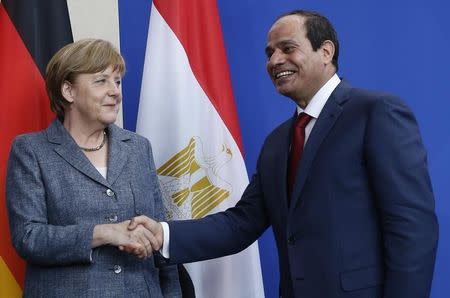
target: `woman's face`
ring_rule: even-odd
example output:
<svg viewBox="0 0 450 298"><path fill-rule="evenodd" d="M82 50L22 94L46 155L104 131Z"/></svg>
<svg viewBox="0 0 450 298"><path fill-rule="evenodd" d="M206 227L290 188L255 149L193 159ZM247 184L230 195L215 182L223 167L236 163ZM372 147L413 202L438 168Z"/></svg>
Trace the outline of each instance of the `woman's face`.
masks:
<svg viewBox="0 0 450 298"><path fill-rule="evenodd" d="M121 80L121 74L117 71L113 71L112 65L103 71L91 74L79 74L73 83L64 82L62 92L65 98L71 103L65 113L72 121L82 121L84 124L96 126L99 124L106 126L115 122L119 109L122 98L120 86Z"/></svg>

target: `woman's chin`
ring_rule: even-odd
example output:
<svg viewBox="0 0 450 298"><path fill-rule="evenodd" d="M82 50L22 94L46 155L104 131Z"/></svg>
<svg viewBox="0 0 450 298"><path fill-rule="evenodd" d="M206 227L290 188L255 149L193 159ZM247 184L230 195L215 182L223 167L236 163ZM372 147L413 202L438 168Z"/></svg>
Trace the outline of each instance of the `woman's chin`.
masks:
<svg viewBox="0 0 450 298"><path fill-rule="evenodd" d="M117 119L117 113L113 114L112 113L108 115L103 115L100 120L103 124L108 125L115 123Z"/></svg>

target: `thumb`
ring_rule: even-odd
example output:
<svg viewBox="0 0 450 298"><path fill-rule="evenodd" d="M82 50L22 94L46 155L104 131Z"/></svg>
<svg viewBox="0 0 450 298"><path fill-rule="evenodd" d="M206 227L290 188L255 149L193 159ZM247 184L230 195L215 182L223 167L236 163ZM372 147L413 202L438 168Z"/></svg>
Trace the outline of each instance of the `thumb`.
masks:
<svg viewBox="0 0 450 298"><path fill-rule="evenodd" d="M135 219L136 218L132 218L128 226L128 230L134 230L137 226L138 224Z"/></svg>

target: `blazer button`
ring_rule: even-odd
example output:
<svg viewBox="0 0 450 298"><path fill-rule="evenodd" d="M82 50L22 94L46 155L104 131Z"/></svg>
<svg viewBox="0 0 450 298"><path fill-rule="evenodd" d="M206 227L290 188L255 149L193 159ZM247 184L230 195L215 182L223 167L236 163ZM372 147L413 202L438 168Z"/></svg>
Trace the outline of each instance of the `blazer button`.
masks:
<svg viewBox="0 0 450 298"><path fill-rule="evenodd" d="M290 245L294 245L296 241L296 237L294 235L290 235L288 238L288 244Z"/></svg>
<svg viewBox="0 0 450 298"><path fill-rule="evenodd" d="M122 269L120 265L114 265L113 269L114 273L119 274L121 273Z"/></svg>
<svg viewBox="0 0 450 298"><path fill-rule="evenodd" d="M107 196L111 197L115 195L115 194L111 189L107 189L106 192Z"/></svg>
<svg viewBox="0 0 450 298"><path fill-rule="evenodd" d="M117 222L118 218L119 217L115 214L112 214L107 217L107 221L112 222L110 223L114 223Z"/></svg>

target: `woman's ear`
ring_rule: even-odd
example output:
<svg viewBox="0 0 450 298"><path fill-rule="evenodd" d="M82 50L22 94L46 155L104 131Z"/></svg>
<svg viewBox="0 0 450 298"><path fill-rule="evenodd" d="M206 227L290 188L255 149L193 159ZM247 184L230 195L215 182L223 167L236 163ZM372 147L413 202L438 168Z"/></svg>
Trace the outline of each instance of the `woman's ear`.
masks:
<svg viewBox="0 0 450 298"><path fill-rule="evenodd" d="M63 97L68 101L66 102L72 103L74 100L73 95L74 89L73 91L72 84L68 81L64 81L64 82L61 86L61 93Z"/></svg>

